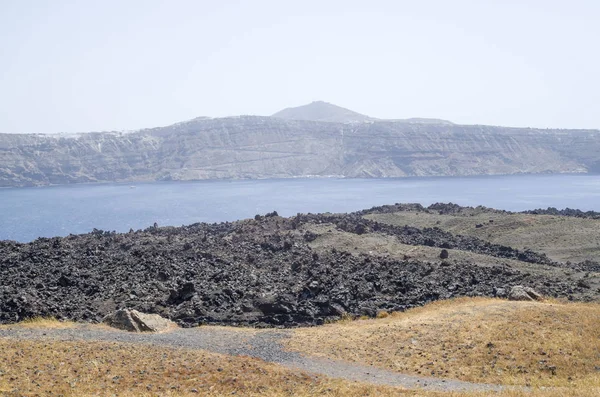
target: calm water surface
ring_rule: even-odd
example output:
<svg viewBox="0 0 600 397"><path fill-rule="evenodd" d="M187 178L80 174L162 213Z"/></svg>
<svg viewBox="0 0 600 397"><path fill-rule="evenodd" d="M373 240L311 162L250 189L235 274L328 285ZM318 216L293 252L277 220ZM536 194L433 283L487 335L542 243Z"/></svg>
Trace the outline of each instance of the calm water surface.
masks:
<svg viewBox="0 0 600 397"><path fill-rule="evenodd" d="M129 184L109 184L0 189L0 239L30 241L41 236L47 237L90 232L94 228L119 231L147 228L156 222L160 226L237 220L276 210L281 215L287 216L302 212L347 212L385 204L416 202L428 205L437 202L450 202L473 206L481 205L514 211L549 207L600 210L600 175L543 175L539 176L524 176L375 179L298 179L230 181L166 182L135 184L134 188Z"/></svg>

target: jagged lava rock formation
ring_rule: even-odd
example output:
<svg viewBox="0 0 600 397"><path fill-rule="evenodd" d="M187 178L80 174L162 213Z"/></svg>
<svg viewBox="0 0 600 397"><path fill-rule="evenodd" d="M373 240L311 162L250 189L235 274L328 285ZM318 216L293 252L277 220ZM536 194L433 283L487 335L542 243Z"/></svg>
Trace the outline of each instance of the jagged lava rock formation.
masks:
<svg viewBox="0 0 600 397"><path fill-rule="evenodd" d="M116 310L129 309L158 314L186 327L209 323L237 325L280 326L316 325L348 315L375 315L380 311L400 311L436 300L462 296L502 296L515 285L533 288L545 296L590 300L597 299L600 291L581 282L581 278L600 269L597 263L564 264L554 262L542 254L490 243L474 237L454 235L436 228L397 227L364 219L364 212L342 215L320 214L282 218L273 213L238 222L214 224L198 224L182 227L154 227L122 234L98 231L83 235L40 239L24 244L0 240L0 323L16 322L30 317L45 316L97 322ZM379 239L382 243L391 238L402 244L459 250L512 263L492 265L450 258L428 261L383 255L378 252L346 250L342 247L318 248L311 244L327 237L332 231L349 234L357 239ZM552 272L534 272L535 267L550 268ZM579 276L565 277L563 271L578 272ZM375 214L387 208L374 208Z"/></svg>

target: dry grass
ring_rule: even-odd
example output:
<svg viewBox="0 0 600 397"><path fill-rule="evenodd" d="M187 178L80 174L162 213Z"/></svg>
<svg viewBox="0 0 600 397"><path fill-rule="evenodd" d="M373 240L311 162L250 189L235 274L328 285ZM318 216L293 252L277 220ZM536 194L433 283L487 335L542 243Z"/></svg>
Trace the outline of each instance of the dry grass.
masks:
<svg viewBox="0 0 600 397"><path fill-rule="evenodd" d="M460 379L468 381L520 385L563 386L573 387L582 386L600 388L600 304L516 302L482 298L462 299L438 302L402 313L394 313L386 318L331 324L316 328L297 329L288 344L290 349L311 354L373 365L403 373Z"/></svg>
<svg viewBox="0 0 600 397"><path fill-rule="evenodd" d="M346 382L330 382L330 387L314 390L308 393L303 390L294 390L283 393L276 391L252 392L248 393L226 392L216 392L212 391L195 393L174 391L162 393L145 393L125 392L113 395L115 397L149 397L153 396L178 397L193 397L200 396L223 397L232 395L254 397L262 396L269 397L312 397L316 396L339 397L367 397L371 396L378 397L481 397L593 397L600 396L600 390L592 388L550 390L552 389L537 389L525 391L479 392L472 393L462 392L440 392L394 389L380 387L378 388L365 386L349 385ZM98 396L98 394L78 394L77 397L87 397Z"/></svg>
<svg viewBox="0 0 600 397"><path fill-rule="evenodd" d="M19 341L11 339L0 339L0 396L62 396L66 397L105 396L135 397L156 396L286 396L305 397L318 395L339 397L372 396L477 397L489 396L490 393L427 392L369 385L309 375L247 357L233 357L205 352L152 346L102 342ZM495 394L499 397L567 397L599 395L600 389L592 385L588 387L548 390L521 391L511 390Z"/></svg>
<svg viewBox="0 0 600 397"><path fill-rule="evenodd" d="M71 321L66 321L58 320L52 317L37 317L26 319L16 324L4 325L0 325L0 327L5 328L35 328L56 329L60 329L71 328L75 326L75 323Z"/></svg>
<svg viewBox="0 0 600 397"><path fill-rule="evenodd" d="M596 387L587 387L584 386L576 388L563 388L551 389L537 388L529 390L512 390L495 393L491 392L479 393L440 393L420 394L417 392L414 396L433 397L487 397L491 396L498 397L595 397L600 396L600 388Z"/></svg>
<svg viewBox="0 0 600 397"><path fill-rule="evenodd" d="M0 396L27 396L48 395L81 396L207 395L222 395L309 396L318 394L351 396L376 395L387 396L398 395L400 389L372 386L321 378L290 370L252 358L220 355L206 352L140 345L99 342L18 341L11 339L0 339Z"/></svg>
<svg viewBox="0 0 600 397"><path fill-rule="evenodd" d="M364 217L380 222L400 226L409 225L419 227L438 227L451 233L474 236L488 241L521 249L526 248L545 253L554 260L578 262L585 260L597 260L600 256L600 220L544 215L514 214L501 214L482 212L474 210L461 215L441 215L433 213L415 212L399 212L388 214L372 214ZM477 223L483 226L476 228Z"/></svg>

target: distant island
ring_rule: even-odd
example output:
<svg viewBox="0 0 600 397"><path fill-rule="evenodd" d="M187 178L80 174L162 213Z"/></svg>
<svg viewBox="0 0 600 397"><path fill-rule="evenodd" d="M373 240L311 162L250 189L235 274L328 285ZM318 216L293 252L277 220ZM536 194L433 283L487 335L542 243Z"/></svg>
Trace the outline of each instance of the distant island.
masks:
<svg viewBox="0 0 600 397"><path fill-rule="evenodd" d="M418 118L391 120L376 119L329 103L319 101L303 106L285 109L271 116L242 116L222 118L201 117L169 126L141 130L134 132L93 132L69 135L53 134L0 134L0 187L39 186L57 184L180 180L321 177L378 178L416 176L454 176L535 173L594 173L600 171L600 130L539 129L473 125L458 125L446 120Z"/></svg>

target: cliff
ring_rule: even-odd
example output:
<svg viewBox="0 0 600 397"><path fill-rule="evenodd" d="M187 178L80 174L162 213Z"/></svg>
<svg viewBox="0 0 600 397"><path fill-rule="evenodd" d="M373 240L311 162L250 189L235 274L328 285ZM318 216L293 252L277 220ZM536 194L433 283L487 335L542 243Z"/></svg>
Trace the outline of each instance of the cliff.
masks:
<svg viewBox="0 0 600 397"><path fill-rule="evenodd" d="M286 119L279 117L243 116L213 119L200 118L170 126L125 133L110 132L81 134L69 137L57 135L25 134L0 134L0 186L28 186L90 182L181 180L224 178L272 178L322 176L367 177L448 176L530 173L600 172L600 130L547 130L452 124L444 121L384 120L337 122Z"/></svg>

